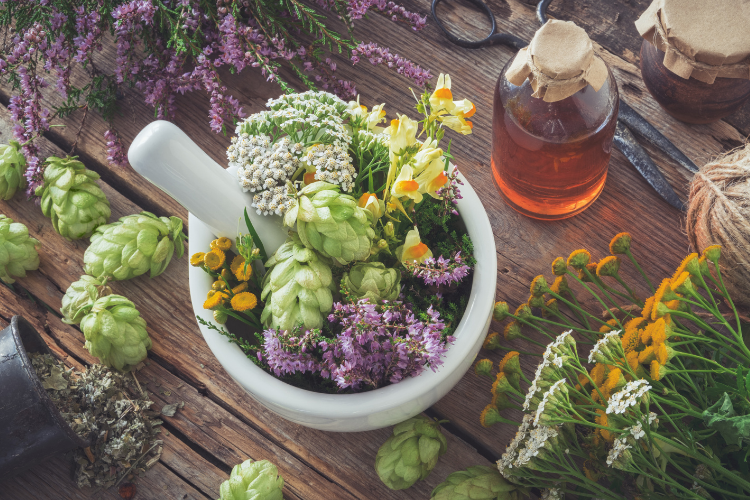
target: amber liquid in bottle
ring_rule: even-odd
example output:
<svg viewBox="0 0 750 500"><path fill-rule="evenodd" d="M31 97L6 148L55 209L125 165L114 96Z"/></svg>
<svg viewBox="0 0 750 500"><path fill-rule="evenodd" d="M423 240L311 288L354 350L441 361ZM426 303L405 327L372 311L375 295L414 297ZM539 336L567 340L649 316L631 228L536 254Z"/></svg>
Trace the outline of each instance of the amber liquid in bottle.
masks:
<svg viewBox="0 0 750 500"><path fill-rule="evenodd" d="M597 93L590 85L564 100L551 103L530 96L530 90L525 92L501 78L495 90L493 123L492 168L496 186L507 203L518 212L537 219L554 220L570 217L582 211L595 201L603 190L610 158L618 107L617 91L611 76Z"/></svg>

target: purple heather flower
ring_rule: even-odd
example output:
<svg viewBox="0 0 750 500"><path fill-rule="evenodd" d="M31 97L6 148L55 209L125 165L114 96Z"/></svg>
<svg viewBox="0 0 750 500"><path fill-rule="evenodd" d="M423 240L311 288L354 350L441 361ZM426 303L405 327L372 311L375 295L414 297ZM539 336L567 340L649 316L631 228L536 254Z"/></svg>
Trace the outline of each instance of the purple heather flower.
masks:
<svg viewBox="0 0 750 500"><path fill-rule="evenodd" d="M446 259L442 255L436 259L433 257L426 259L422 264L414 263L407 263L406 267L414 276L422 278L425 284L429 286L449 286L455 283L460 283L468 274L471 268L463 262L460 252L457 252L452 258Z"/></svg>
<svg viewBox="0 0 750 500"><path fill-rule="evenodd" d="M118 166L127 166L128 164L127 156L120 139L113 130L107 130L104 135L107 147L107 159L110 164Z"/></svg>
<svg viewBox="0 0 750 500"><path fill-rule="evenodd" d="M353 65L360 61L359 55L366 57L374 65L385 64L390 68L395 68L397 72L413 80L415 84L421 87L432 77L429 70L425 70L412 62L396 54L392 54L388 48L381 47L374 43L367 44L361 43L352 51L352 59Z"/></svg>
<svg viewBox="0 0 750 500"><path fill-rule="evenodd" d="M300 333L301 327L289 333L269 329L264 332L264 354L269 367L277 376L302 372L316 373L335 382L340 389L360 390L380 387L389 383L397 383L405 378L418 375L427 367L436 370L443 362L442 358L453 338L441 336L445 326L440 319L439 313L431 308L426 312L430 319L425 322L418 320L408 306L399 301L389 302L379 305L362 300L355 304L336 303L328 319L332 323L337 323L344 328L335 339L324 339L317 330Z"/></svg>

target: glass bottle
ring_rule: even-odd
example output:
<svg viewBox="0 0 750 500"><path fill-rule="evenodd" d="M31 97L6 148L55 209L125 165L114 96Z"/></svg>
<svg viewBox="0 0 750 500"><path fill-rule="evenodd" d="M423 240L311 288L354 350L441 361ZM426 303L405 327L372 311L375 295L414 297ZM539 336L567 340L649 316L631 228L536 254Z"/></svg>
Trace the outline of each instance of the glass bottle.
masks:
<svg viewBox="0 0 750 500"><path fill-rule="evenodd" d="M494 96L492 158L493 176L497 187L507 204L522 214L538 219L555 220L570 217L583 211L598 198L605 184L617 119L619 97L616 83L610 70L606 67L606 79L597 92L590 84L561 100L551 102L535 97L530 78L525 79L521 85L514 85L505 77L513 62L506 64L496 86ZM521 52L515 57L524 57Z"/></svg>
<svg viewBox="0 0 750 500"><path fill-rule="evenodd" d="M643 80L651 95L668 114L679 120L687 123L702 124L715 122L731 114L742 106L750 97L750 80L742 78L731 78L717 77L711 85L691 77L687 79L677 75L664 66L665 53L644 38L640 53L640 64Z"/></svg>

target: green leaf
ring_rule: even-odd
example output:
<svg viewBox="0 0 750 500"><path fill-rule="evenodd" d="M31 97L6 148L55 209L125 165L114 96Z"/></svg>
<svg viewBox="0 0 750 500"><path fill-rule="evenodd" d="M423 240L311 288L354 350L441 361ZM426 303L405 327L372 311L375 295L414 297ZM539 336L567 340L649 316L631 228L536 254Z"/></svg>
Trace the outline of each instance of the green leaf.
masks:
<svg viewBox="0 0 750 500"><path fill-rule="evenodd" d="M708 428L717 430L728 444L742 446L743 441L750 443L750 415L737 415L733 407L731 399L726 392L721 399L715 404L703 412L703 416L704 422Z"/></svg>
<svg viewBox="0 0 750 500"><path fill-rule="evenodd" d="M749 396L748 395L748 389L743 376L743 371L742 366L738 366L736 370L736 380L738 392L745 397ZM750 376L750 371L749 374Z"/></svg>
<svg viewBox="0 0 750 500"><path fill-rule="evenodd" d="M259 249L261 258L264 263L267 259L267 255L262 242L251 221L250 220L247 210L245 207L244 213L244 217L247 228L252 237L256 247Z"/></svg>

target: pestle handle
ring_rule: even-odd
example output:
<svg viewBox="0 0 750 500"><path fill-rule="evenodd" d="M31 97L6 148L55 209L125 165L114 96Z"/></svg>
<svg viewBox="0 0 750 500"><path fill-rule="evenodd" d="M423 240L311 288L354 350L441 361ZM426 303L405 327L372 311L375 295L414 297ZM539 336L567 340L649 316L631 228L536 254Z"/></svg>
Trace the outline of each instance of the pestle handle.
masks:
<svg viewBox="0 0 750 500"><path fill-rule="evenodd" d="M243 216L245 207L269 257L284 242L287 232L283 227L281 217L258 215L250 205L250 195L242 191L235 176L225 170L211 158L179 128L170 122L160 120L150 123L137 136L128 150L128 159L133 168L145 178L165 192L212 229L215 235L228 237L234 241L238 230L246 233L245 222L237 223Z"/></svg>

